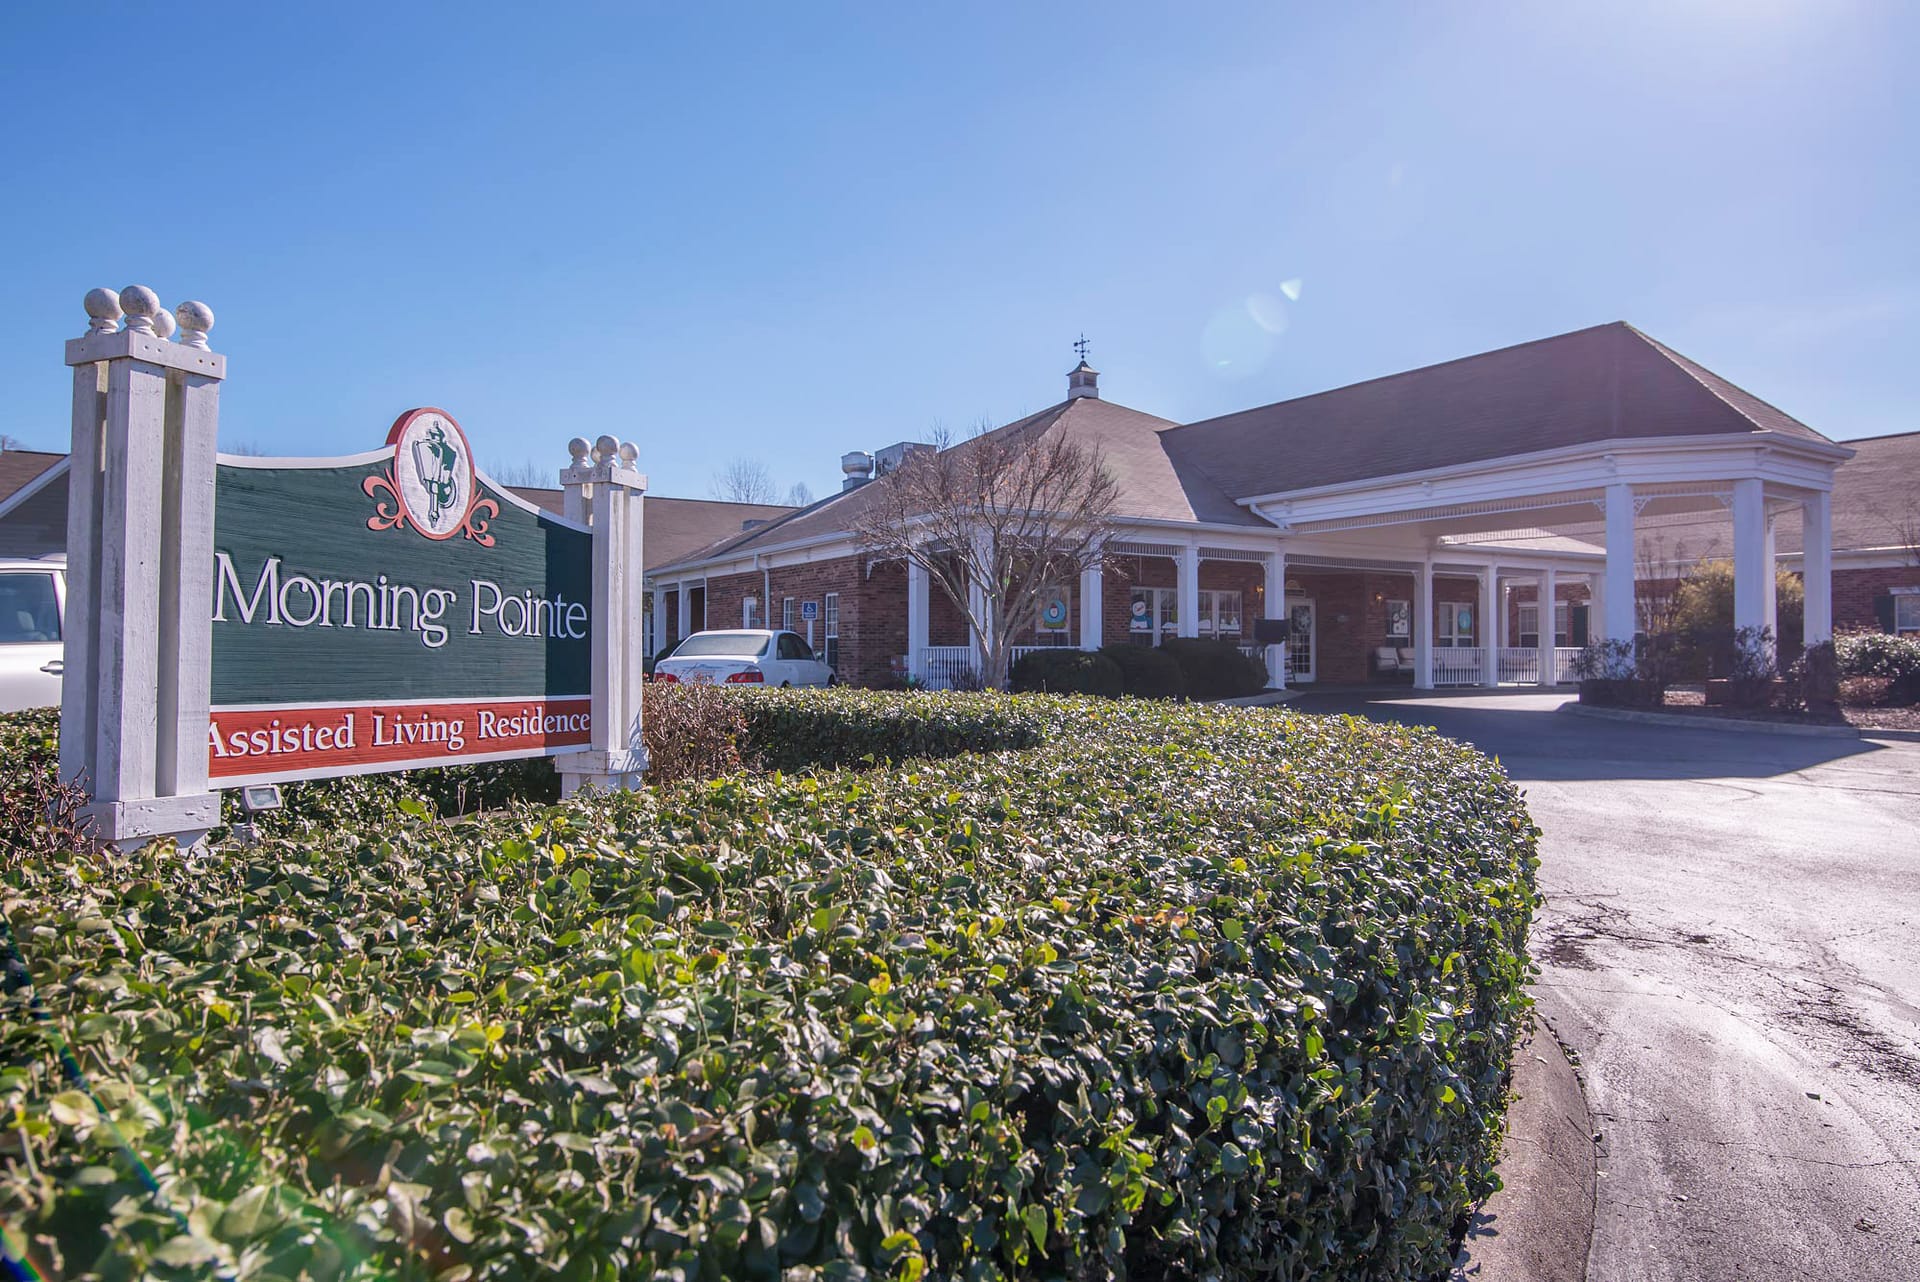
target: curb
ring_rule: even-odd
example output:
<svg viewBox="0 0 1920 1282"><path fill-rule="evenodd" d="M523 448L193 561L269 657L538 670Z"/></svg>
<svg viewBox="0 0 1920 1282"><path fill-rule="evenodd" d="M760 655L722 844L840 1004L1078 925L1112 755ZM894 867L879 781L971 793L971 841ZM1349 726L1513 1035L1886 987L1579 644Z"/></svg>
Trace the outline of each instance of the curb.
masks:
<svg viewBox="0 0 1920 1282"><path fill-rule="evenodd" d="M1290 702L1299 697L1300 691L1293 688L1270 690L1255 695L1232 697L1208 701L1218 706L1251 707L1275 706Z"/></svg>
<svg viewBox="0 0 1920 1282"><path fill-rule="evenodd" d="M1536 1011L1533 1026L1516 1051L1506 1140L1498 1167L1503 1186L1477 1210L1450 1277L1453 1282L1585 1282L1594 1226L1597 1159L1592 1118L1579 1080L1558 1039Z"/></svg>
<svg viewBox="0 0 1920 1282"><path fill-rule="evenodd" d="M1762 721L1670 714L1567 703L1557 710L1564 714L1623 722L1654 725L1687 727L1706 730L1842 739L1857 739L1873 734L1851 726L1805 725ZM1912 732L1890 732L1904 735Z"/></svg>

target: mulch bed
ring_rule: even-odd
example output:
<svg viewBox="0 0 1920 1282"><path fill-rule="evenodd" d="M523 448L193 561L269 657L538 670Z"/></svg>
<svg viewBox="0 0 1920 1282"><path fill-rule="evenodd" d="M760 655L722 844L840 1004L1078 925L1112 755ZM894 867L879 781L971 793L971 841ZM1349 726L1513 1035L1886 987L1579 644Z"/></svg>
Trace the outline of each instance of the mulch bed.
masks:
<svg viewBox="0 0 1920 1282"><path fill-rule="evenodd" d="M1816 717L1803 712L1791 712L1774 709L1756 709L1706 705L1703 692L1696 689L1668 689L1662 712L1728 719L1807 725L1849 725L1862 729L1920 730L1920 706L1894 707L1864 707L1842 706L1838 716Z"/></svg>

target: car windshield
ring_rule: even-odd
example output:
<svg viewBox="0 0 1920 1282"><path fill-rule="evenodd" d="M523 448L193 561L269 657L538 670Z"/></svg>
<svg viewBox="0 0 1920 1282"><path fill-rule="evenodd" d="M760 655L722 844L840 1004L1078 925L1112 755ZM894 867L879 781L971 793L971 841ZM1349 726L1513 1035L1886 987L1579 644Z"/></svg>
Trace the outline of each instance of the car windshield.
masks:
<svg viewBox="0 0 1920 1282"><path fill-rule="evenodd" d="M28 573L0 573L0 644L57 642L61 640L61 624L52 574Z"/></svg>
<svg viewBox="0 0 1920 1282"><path fill-rule="evenodd" d="M732 657L758 657L765 649L769 641L765 634L746 632L707 632L689 637L674 650L671 658L728 656Z"/></svg>

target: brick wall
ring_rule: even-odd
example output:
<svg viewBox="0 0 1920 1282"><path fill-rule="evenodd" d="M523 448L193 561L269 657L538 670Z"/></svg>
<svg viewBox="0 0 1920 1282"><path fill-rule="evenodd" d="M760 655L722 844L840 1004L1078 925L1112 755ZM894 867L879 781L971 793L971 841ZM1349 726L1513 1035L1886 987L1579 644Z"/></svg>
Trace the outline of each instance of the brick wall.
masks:
<svg viewBox="0 0 1920 1282"><path fill-rule="evenodd" d="M1537 583L1514 583L1509 589L1507 607L1507 636L1513 644L1518 645L1519 627L1519 607L1523 604L1533 604L1538 596ZM1573 605L1587 604L1589 600L1589 591L1585 583L1577 581L1571 583L1557 580L1555 586L1555 600Z"/></svg>
<svg viewBox="0 0 1920 1282"><path fill-rule="evenodd" d="M1879 631L1881 626L1874 607L1875 598L1886 595L1892 587L1920 587L1920 566L1850 569L1836 569L1833 573L1834 628L1838 631L1860 630Z"/></svg>

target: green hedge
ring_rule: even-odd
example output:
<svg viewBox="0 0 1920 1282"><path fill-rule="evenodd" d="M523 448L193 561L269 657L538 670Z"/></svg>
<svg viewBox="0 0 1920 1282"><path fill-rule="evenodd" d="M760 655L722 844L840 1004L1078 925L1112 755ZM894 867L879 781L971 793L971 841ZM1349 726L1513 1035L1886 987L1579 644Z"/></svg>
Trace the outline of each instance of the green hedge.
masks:
<svg viewBox="0 0 1920 1282"><path fill-rule="evenodd" d="M751 775L449 824L420 818L196 855L172 850L23 863L7 871L0 897L54 1025L71 1039L104 1113L161 1184L163 1206L146 1201L90 1100L62 1080L53 1042L10 995L0 1019L0 1108L16 1138L0 1163L0 1218L49 1275L199 1277L221 1263L250 1278L1026 1278L1409 1279L1444 1272L1452 1226L1490 1185L1511 1046L1523 1015L1536 834L1515 788L1488 759L1425 730L1267 711L1039 697L992 703L1049 735L1044 749L805 777ZM942 700L810 692L791 701L881 723L888 701L922 722Z"/></svg>
<svg viewBox="0 0 1920 1282"><path fill-rule="evenodd" d="M1159 648L1180 666L1186 696L1198 699L1219 699L1257 694L1265 688L1268 676L1264 662L1243 654L1235 643L1223 640L1200 638L1169 638Z"/></svg>
<svg viewBox="0 0 1920 1282"><path fill-rule="evenodd" d="M1178 662L1169 655L1154 647L1119 642L1104 646L1099 653L1109 658L1120 668L1123 679L1123 693L1133 697L1155 699L1177 699L1186 693L1185 678Z"/></svg>
<svg viewBox="0 0 1920 1282"><path fill-rule="evenodd" d="M1015 662L1010 673L1012 690L1017 693L1085 694L1113 698L1124 694L1124 680L1119 667L1108 655L1065 647L1032 650Z"/></svg>
<svg viewBox="0 0 1920 1282"><path fill-rule="evenodd" d="M836 689L832 692L760 690L737 691L747 725L742 757L754 768L792 772L955 756L964 753L1027 749L1041 743L1043 723L1039 715L999 695L949 692L908 697L886 692Z"/></svg>

